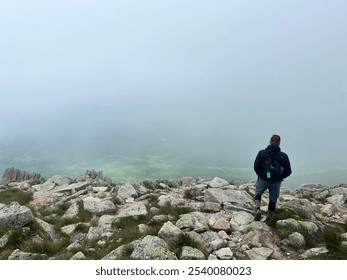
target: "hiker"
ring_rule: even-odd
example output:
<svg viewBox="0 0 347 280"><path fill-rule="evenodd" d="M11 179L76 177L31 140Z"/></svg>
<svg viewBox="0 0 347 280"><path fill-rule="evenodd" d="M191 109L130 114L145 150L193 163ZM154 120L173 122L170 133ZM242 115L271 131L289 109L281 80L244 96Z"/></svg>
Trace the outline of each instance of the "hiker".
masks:
<svg viewBox="0 0 347 280"><path fill-rule="evenodd" d="M270 139L270 142L266 149L260 150L256 157L254 164L254 170L258 177L256 182L254 199L255 205L255 221L261 221L261 213L260 209L261 203L261 197L263 193L267 190L269 190L269 202L268 206L267 219L271 217L276 208L276 203L280 193L280 186L282 181L292 173L289 159L286 153L281 151L280 146L281 139L279 135L274 134Z"/></svg>

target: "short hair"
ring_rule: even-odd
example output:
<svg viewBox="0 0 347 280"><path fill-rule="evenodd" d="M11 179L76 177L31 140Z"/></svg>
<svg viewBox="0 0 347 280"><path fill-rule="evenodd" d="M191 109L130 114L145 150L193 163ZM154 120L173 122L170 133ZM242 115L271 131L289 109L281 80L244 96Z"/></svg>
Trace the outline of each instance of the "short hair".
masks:
<svg viewBox="0 0 347 280"><path fill-rule="evenodd" d="M270 143L273 144L280 144L281 140L280 136L276 134L274 134L270 139Z"/></svg>

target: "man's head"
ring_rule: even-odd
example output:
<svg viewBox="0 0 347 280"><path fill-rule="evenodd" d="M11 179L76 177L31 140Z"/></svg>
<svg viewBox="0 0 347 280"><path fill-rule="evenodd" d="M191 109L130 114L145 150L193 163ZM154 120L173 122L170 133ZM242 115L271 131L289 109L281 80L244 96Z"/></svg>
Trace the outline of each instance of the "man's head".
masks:
<svg viewBox="0 0 347 280"><path fill-rule="evenodd" d="M270 144L279 145L280 145L281 139L279 135L274 134L270 139Z"/></svg>

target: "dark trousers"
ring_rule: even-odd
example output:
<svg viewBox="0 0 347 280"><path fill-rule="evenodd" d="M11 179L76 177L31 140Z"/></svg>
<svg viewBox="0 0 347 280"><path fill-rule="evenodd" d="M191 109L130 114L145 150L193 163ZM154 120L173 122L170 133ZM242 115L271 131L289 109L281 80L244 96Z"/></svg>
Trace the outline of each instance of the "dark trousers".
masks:
<svg viewBox="0 0 347 280"><path fill-rule="evenodd" d="M278 197L279 199L281 182L269 182L260 178L258 178L256 184L255 192L255 196L254 199L256 200L260 200L261 202L261 197L263 193L267 190L269 190L269 201L268 210L270 211L274 211L276 207Z"/></svg>

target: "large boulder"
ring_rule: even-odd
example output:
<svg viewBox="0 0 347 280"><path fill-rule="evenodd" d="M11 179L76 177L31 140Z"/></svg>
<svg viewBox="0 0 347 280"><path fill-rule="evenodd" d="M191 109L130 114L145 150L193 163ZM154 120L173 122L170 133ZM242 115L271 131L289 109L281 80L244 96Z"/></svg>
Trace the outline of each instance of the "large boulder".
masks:
<svg viewBox="0 0 347 280"><path fill-rule="evenodd" d="M19 205L19 203L15 202L13 202L7 206L4 204L0 204L0 225L4 225L16 227L22 227L31 222L34 218L34 217L31 211L28 207Z"/></svg>
<svg viewBox="0 0 347 280"><path fill-rule="evenodd" d="M216 188L213 188L206 190L204 200L205 198L205 202L215 202L223 205L229 203L233 205L234 206L236 206L247 209L253 209L254 207L254 202L252 196L248 194L245 190L225 189Z"/></svg>
<svg viewBox="0 0 347 280"><path fill-rule="evenodd" d="M93 213L108 212L114 212L116 209L116 207L112 201L108 200L104 200L97 198L92 197L88 197L84 199L83 200L83 205L84 209L89 211Z"/></svg>

